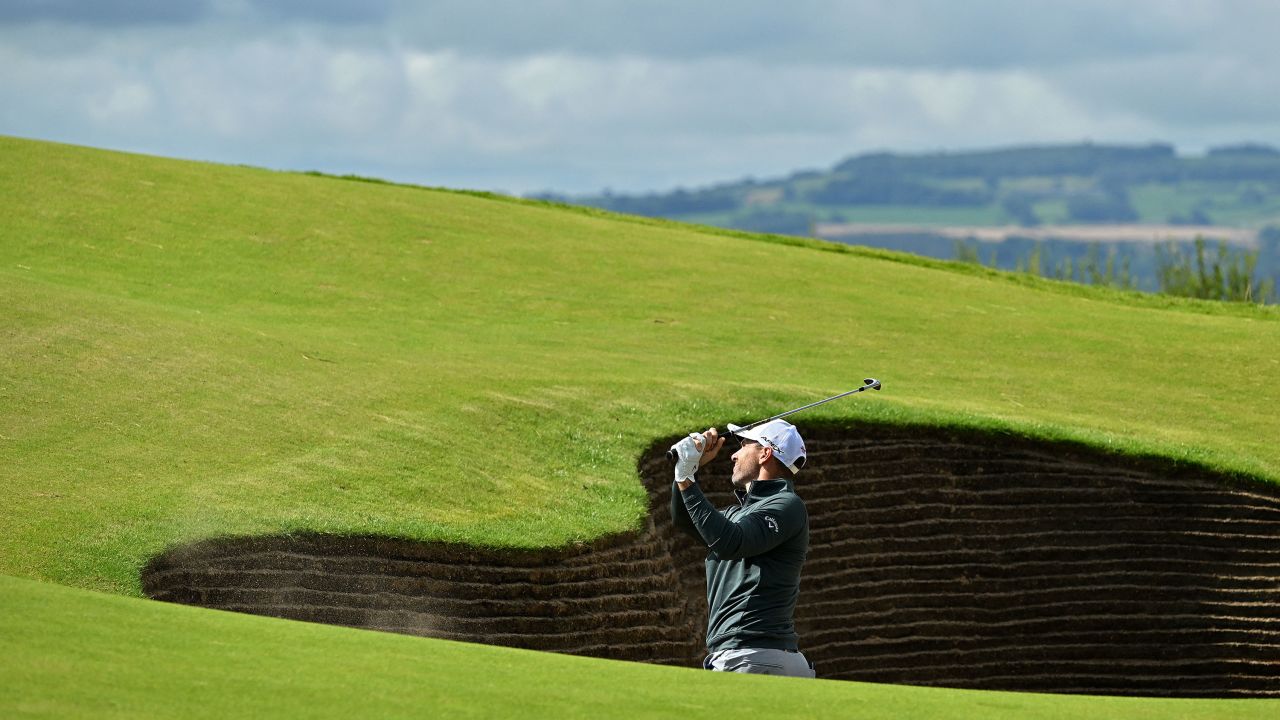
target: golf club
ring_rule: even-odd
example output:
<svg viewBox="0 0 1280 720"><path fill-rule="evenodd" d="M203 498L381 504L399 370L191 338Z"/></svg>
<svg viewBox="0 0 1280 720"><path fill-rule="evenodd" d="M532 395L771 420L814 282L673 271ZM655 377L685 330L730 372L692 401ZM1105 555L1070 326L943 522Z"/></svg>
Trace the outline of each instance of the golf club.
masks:
<svg viewBox="0 0 1280 720"><path fill-rule="evenodd" d="M813 407L869 389L879 391L882 386L879 380L872 378L866 378L863 385L855 389L823 399L779 414L765 419L759 420L748 425L737 428L737 432L750 429L774 420L780 419L806 409ZM677 460L676 450L672 449L667 452L667 459L673 462ZM734 433L725 433L726 436Z"/></svg>

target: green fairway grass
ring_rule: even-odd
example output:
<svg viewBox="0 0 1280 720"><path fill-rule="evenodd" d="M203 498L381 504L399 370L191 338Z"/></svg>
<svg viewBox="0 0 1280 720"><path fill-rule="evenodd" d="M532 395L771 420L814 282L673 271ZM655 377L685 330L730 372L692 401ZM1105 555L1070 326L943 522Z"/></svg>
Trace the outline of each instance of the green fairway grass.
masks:
<svg viewBox="0 0 1280 720"><path fill-rule="evenodd" d="M1152 453L1274 480L1279 477L1280 314L1273 308L1218 305L1120 293L805 241L791 241L479 195L177 161L0 137L0 503L0 574L137 596L141 565L167 546L213 536L311 531L376 534L501 546L557 545L639 527L646 505L634 463L654 440L712 424L756 419L881 378L886 390L822 407L797 420L939 423L1082 441L1119 452ZM150 606L7 581L4 601L166 617L173 639L150 636L163 675L163 643L270 627L380 652L454 652L471 658L536 656ZM536 655L551 667L622 673L629 688L678 671ZM95 622L72 614L40 647L54 667L66 667L61 644ZM127 632L93 627L92 653L128 653ZM285 661L254 644L252 661L270 669ZM855 693L846 686L817 682L803 693ZM729 685L705 685L709 697L729 697ZM21 644L22 621L0 639ZM141 697L145 681L119 677Z"/></svg>
<svg viewBox="0 0 1280 720"><path fill-rule="evenodd" d="M642 718L649 717L723 718L731 707L767 717L950 718L1266 718L1277 712L1280 701L1234 700L1161 700L948 690L717 673L393 635L162 604L0 577L0 716L8 718L271 717L351 718L450 717Z"/></svg>

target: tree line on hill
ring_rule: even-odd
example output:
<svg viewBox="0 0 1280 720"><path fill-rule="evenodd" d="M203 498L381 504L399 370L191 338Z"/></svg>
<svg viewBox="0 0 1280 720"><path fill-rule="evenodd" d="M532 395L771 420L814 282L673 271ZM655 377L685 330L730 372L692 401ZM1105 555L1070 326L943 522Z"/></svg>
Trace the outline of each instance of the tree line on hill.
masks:
<svg viewBox="0 0 1280 720"><path fill-rule="evenodd" d="M1171 144L1161 143L1134 146L1083 144L1019 147L972 152L908 154L884 152L863 154L841 161L828 171L801 171L784 178L765 181L748 179L691 190L629 195L608 193L576 198L546 192L533 197L594 206L625 213L681 219L702 217L738 229L802 234L815 219L831 220L841 207L882 206L909 208L997 207L1015 221L1027 226L1040 223L1034 205L1047 200L1065 201L1066 220L1083 223L1133 222L1139 218L1129 195L1135 186L1152 183L1175 186L1197 183L1229 183L1257 201L1280 192L1280 149L1258 144L1229 145L1211 149L1202 156L1179 156ZM1201 207L1189 206L1160 221L1202 223L1208 219Z"/></svg>
<svg viewBox="0 0 1280 720"><path fill-rule="evenodd" d="M1214 245L1201 236L1188 244L1170 241L1147 248L1100 244L1007 241L984 249L976 240L955 241L954 258L959 262L987 265L1059 280L1127 289L1156 291L1163 294L1221 301L1267 304L1280 301L1280 227L1272 226L1261 231L1257 248L1243 249L1219 242Z"/></svg>

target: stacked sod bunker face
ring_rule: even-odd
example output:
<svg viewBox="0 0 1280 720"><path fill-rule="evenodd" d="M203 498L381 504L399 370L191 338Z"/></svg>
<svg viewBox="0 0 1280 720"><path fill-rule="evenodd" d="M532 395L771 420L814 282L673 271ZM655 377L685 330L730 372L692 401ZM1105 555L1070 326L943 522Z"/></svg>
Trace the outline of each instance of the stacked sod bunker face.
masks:
<svg viewBox="0 0 1280 720"><path fill-rule="evenodd" d="M804 427L812 458L797 484L810 512L811 546L796 617L804 648L824 678L954 687L1123 695L1233 697L1280 695L1280 632L1273 609L1280 603L1280 489L1166 461L1109 455L1080 446L925 427ZM556 551L505 551L382 539L317 536L210 541L176 549L154 560L144 573L144 589L153 598L239 611L436 637L665 664L696 665L706 618L701 556L705 551L672 532L666 508L671 478L663 440L641 458L638 469L650 494L651 513L642 531ZM728 470L719 460L703 474L723 504Z"/></svg>

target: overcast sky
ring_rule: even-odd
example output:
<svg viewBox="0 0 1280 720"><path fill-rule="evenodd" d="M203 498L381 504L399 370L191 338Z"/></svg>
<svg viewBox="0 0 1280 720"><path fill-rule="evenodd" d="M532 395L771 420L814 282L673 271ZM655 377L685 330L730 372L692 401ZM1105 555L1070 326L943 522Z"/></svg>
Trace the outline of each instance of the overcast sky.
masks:
<svg viewBox="0 0 1280 720"><path fill-rule="evenodd" d="M862 0L741 0L713 3L694 0L475 0L404 2L397 0L0 0L0 133L219 162L369 175L416 183L522 193L662 190L829 166L850 155L875 150L950 150L1046 142L1173 142L1183 153L1246 140L1280 145L1280 5L1272 0Z"/></svg>

